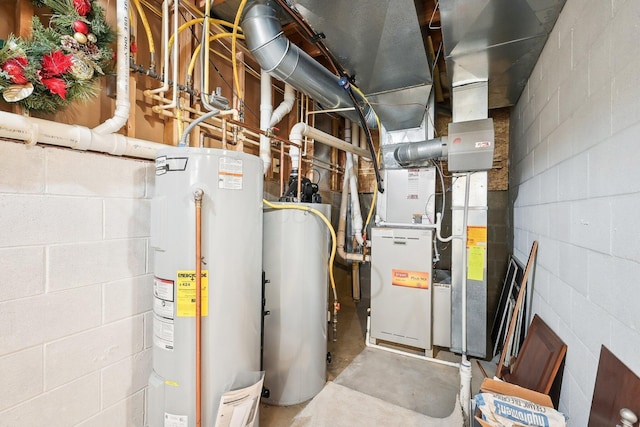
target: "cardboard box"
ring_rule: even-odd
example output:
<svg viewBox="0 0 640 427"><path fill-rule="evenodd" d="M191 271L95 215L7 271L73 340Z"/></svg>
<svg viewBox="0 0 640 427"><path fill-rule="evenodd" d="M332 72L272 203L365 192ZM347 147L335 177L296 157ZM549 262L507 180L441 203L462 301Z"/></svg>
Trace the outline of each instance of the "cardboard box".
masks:
<svg viewBox="0 0 640 427"><path fill-rule="evenodd" d="M488 378L485 378L482 383L480 388L481 392L486 392L522 398L542 406L553 408L553 404L550 397L547 395L512 384L501 381ZM482 415L478 409L475 415L475 420L483 427L492 427L491 425L481 419Z"/></svg>

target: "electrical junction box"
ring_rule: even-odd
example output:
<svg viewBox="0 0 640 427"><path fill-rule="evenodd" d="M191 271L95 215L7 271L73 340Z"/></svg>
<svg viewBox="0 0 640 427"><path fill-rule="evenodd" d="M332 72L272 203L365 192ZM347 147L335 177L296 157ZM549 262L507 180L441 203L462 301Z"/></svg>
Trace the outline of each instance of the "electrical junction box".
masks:
<svg viewBox="0 0 640 427"><path fill-rule="evenodd" d="M488 170L492 168L495 142L493 119L485 119L454 123L450 123L448 127L448 170L451 172L464 172Z"/></svg>

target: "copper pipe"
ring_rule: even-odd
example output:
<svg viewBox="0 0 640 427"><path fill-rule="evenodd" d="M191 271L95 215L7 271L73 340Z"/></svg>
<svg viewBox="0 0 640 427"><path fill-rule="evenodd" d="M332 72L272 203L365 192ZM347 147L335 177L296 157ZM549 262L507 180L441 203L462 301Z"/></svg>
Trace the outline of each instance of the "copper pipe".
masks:
<svg viewBox="0 0 640 427"><path fill-rule="evenodd" d="M202 208L203 190L198 188L194 191L195 209L195 223L196 243L195 254L196 300L196 311L195 315L196 319L196 338L195 336L196 345L196 427L201 427L202 423L202 409L201 405L202 401L201 390L202 389L201 380L202 375L201 370L201 321L202 317L201 306L201 277L202 273L201 262L202 258L201 251L201 239L202 235L201 226L201 214Z"/></svg>

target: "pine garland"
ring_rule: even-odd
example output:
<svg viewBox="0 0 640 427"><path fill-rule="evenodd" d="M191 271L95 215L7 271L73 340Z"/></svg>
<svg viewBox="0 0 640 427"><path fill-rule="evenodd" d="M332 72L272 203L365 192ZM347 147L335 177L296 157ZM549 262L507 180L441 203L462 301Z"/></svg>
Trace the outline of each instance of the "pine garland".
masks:
<svg viewBox="0 0 640 427"><path fill-rule="evenodd" d="M113 65L113 52L110 46L116 36L106 21L104 9L93 0L31 0L37 6L46 6L52 10L47 28L37 16L32 18L31 39L26 39L10 35L6 43L0 50L0 93L4 102L17 103L28 110L47 112L53 112L76 101L86 101L97 96L100 92L96 82L99 77L111 72Z"/></svg>

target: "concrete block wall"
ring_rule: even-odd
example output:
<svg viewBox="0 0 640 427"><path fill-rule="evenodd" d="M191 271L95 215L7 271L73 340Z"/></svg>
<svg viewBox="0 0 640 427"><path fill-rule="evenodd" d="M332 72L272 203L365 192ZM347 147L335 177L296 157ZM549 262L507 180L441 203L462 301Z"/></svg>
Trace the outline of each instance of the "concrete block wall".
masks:
<svg viewBox="0 0 640 427"><path fill-rule="evenodd" d="M153 183L152 162L118 158L99 154L56 148L32 147L0 140L0 379L0 426L81 426L86 427L143 426L145 390L151 368L151 334L152 280L148 250L150 197Z"/></svg>
<svg viewBox="0 0 640 427"><path fill-rule="evenodd" d="M512 111L511 126L510 199L514 224L514 250L520 259L526 260L533 240L540 241L533 293L533 309L569 344L559 409L569 416L569 426L587 426L601 345L605 345L635 373L640 375L640 231L637 219L640 208L640 182L638 173L640 120L640 2L633 0L567 0L562 12L519 101Z"/></svg>

